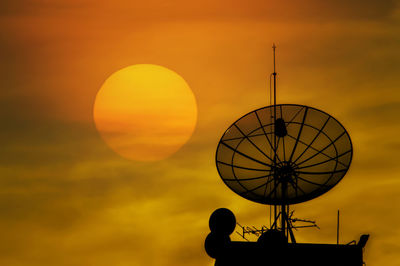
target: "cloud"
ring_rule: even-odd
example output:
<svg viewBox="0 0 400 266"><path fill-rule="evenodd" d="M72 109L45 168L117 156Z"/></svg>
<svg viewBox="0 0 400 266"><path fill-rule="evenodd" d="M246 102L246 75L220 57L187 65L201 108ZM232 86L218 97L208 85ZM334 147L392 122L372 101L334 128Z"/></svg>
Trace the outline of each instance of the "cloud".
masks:
<svg viewBox="0 0 400 266"><path fill-rule="evenodd" d="M394 9L394 1L305 1L264 2L220 1L186 2L133 1L107 2L2 1L2 50L6 55L1 64L1 88L0 103L2 151L0 155L0 230L4 240L0 246L0 264L5 265L163 265L203 265L212 263L203 250L203 241L208 232L208 219L214 208L225 207L232 209L241 224L258 226L269 223L269 208L243 199L228 189L218 177L214 162L215 148L224 130L243 114L268 103L268 78L271 68L271 43L278 41L279 90L277 100L316 106L338 118L349 130L355 149L354 159L348 175L332 190L313 201L293 206L299 218L317 219L322 230L299 232L299 241L336 242L336 211L339 207L343 214L343 242L358 238L360 233L373 232L367 247L367 264L387 265L396 261L398 231L380 226L398 220L398 212L392 203L398 201L398 122L399 105L398 80L398 25L389 19ZM130 162L119 157L103 143L93 124L92 117L93 99L107 75L122 67L143 62L155 63L171 67L185 78L195 93L199 104L199 125L190 141L177 153L167 160L154 163Z"/></svg>
<svg viewBox="0 0 400 266"><path fill-rule="evenodd" d="M400 112L400 102L382 102L384 103L379 103L363 107L359 107L353 110L349 115L353 117L357 121L361 121L359 122L367 127L372 119L374 126L390 128L399 126L400 119L398 115Z"/></svg>
<svg viewBox="0 0 400 266"><path fill-rule="evenodd" d="M279 20L283 21L292 20L325 20L348 19L352 20L365 19L383 19L389 17L396 6L397 1L391 0L387 0L378 2L373 0L363 1L358 0L344 1L322 1L316 0L298 1L279 1L281 2L255 0L248 2L244 2L239 0L231 1L213 1L209 0L195 3L179 0L167 2L156 0L143 2L121 1L117 3L86 1L77 1L73 3L69 2L35 1L28 0L18 2L6 1L2 2L2 15L25 14L51 15L55 13L69 14L73 12L80 14L91 11L93 16L105 16L105 9L109 14L106 16L119 14L127 17L129 13L131 19L136 20L151 20L156 21L171 20L197 20L212 19L217 20L226 19Z"/></svg>

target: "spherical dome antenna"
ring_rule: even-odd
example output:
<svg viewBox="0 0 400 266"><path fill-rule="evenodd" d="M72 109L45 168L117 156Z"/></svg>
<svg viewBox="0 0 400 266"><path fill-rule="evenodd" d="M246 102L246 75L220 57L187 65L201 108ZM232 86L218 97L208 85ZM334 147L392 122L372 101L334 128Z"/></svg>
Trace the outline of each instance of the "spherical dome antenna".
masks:
<svg viewBox="0 0 400 266"><path fill-rule="evenodd" d="M230 235L234 230L236 226L236 219L233 213L229 209L223 208L219 208L213 212L209 220L209 225L211 232L216 233L214 234Z"/></svg>
<svg viewBox="0 0 400 266"><path fill-rule="evenodd" d="M261 108L244 115L229 127L223 135L218 145L216 153L216 163L219 174L226 185L236 193L245 198L258 203L275 205L300 203L317 197L325 193L337 184L347 172L351 162L353 153L351 140L345 128L334 118L325 112L308 106L291 104L280 104Z"/></svg>

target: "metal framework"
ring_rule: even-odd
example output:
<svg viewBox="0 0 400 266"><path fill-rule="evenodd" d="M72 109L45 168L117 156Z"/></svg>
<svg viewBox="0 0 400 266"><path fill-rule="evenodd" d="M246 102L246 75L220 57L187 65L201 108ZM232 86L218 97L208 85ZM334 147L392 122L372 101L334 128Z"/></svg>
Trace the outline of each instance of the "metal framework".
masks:
<svg viewBox="0 0 400 266"><path fill-rule="evenodd" d="M292 235L290 222L288 218L289 205L310 200L325 193L338 183L347 172L351 162L353 153L351 140L346 130L335 118L320 110L308 106L292 104L276 104L276 92L275 45L273 47L274 54L273 91L273 105L254 110L240 118L229 127L223 135L218 145L216 156L216 163L219 174L226 185L239 195L249 200L264 204L274 205L274 228L278 229L277 219L281 219L280 229L288 235ZM295 237L291 237L293 242Z"/></svg>

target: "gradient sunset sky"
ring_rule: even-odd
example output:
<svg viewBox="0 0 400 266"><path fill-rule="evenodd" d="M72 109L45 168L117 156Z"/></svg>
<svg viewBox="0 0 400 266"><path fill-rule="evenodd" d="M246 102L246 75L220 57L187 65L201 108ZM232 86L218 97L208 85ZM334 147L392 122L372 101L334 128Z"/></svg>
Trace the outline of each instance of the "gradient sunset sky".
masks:
<svg viewBox="0 0 400 266"><path fill-rule="evenodd" d="M400 265L400 0L374 0L214 1L154 0L140 1L118 0L113 1L77 0L2 0L0 4L1 53L0 72L1 159L0 164L0 265L9 266L126 266L214 265L203 249L204 240L209 231L208 219L213 210L220 207L230 208L241 224L259 226L269 223L268 207L244 199L231 192L219 178L214 161L215 152L219 139L228 126L247 112L269 104L267 91L272 65L272 43L277 43L278 103L294 103L308 105L325 111L339 120L348 130L354 144L354 157L349 172L335 188L317 199L294 206L297 217L316 220L321 229L305 229L296 233L298 242L336 243L336 211L341 210L341 242L347 243L365 233L372 234L365 250L366 265ZM131 65L143 63L161 65L174 71L184 78L194 93L198 108L198 120L193 136L178 152L169 158L158 162L136 162L122 158L108 147L97 132L93 119L93 108L96 95L105 80L115 71Z"/></svg>

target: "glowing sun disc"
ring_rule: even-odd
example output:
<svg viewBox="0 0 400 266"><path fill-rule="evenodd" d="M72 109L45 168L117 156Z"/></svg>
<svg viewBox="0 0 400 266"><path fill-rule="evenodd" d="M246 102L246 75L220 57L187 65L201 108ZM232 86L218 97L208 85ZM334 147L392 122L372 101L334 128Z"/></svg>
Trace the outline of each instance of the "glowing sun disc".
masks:
<svg viewBox="0 0 400 266"><path fill-rule="evenodd" d="M197 107L195 98L190 88L184 79L173 71L161 66L148 64L140 64L124 68L113 73L104 83L97 94L94 106L93 114L96 127L103 139L115 152L128 159L139 161L153 161L165 159L179 150L190 138L194 130L197 119Z"/></svg>

